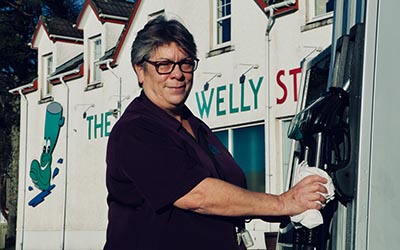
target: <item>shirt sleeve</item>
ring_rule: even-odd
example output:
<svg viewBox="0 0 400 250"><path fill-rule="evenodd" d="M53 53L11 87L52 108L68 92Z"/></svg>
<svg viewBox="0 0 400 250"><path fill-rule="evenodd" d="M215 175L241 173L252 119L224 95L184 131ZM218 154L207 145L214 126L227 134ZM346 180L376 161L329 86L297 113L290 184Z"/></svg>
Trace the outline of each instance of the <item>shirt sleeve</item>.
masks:
<svg viewBox="0 0 400 250"><path fill-rule="evenodd" d="M175 201L186 194L205 178L210 176L209 170L202 166L194 150L177 132L152 122L147 122L143 118L131 124L124 124L118 127L116 131L110 136L109 140L112 140L113 151L118 162L116 166L120 168L122 173L127 177L148 202L151 207L156 211L168 205L172 205Z"/></svg>

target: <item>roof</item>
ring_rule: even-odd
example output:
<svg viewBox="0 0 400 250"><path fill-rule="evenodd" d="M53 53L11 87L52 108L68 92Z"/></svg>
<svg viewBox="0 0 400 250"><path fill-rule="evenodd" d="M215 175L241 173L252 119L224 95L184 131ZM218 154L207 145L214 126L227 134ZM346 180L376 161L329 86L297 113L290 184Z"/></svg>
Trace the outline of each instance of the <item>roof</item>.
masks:
<svg viewBox="0 0 400 250"><path fill-rule="evenodd" d="M92 1L94 5L93 6L99 15L103 14L106 15L124 17L128 18L131 14L132 10L135 6L135 2L128 2L125 0L90 0Z"/></svg>
<svg viewBox="0 0 400 250"><path fill-rule="evenodd" d="M108 59L112 59L116 49L115 45L114 47L113 47L105 52L105 54L98 60L103 61Z"/></svg>
<svg viewBox="0 0 400 250"><path fill-rule="evenodd" d="M77 22L78 26L81 18L87 7L91 7L95 12L100 21L109 21L124 24L134 16L141 0L134 0L133 2L129 2L126 0L86 0ZM32 39L32 47L35 48L35 44L39 31L43 26L43 30L52 41L71 41L75 43L83 43L83 31L79 29L71 22L67 20L55 17L49 17L41 16ZM65 76L69 79L81 76L83 71L83 66L84 56L82 53L69 60L55 69L51 76L61 75L64 73L69 74ZM113 58L118 47L113 47L105 53L101 60L105 60ZM32 81L34 86L24 89L24 92L29 92L37 89L37 78ZM122 40L125 40L125 35L121 33ZM55 79L52 84L56 83L57 79Z"/></svg>
<svg viewBox="0 0 400 250"><path fill-rule="evenodd" d="M50 76L50 78L53 78L51 81L52 84L56 84L60 83L60 78L54 78L55 76L57 76L61 77L66 81L81 77L83 74L83 68L84 56L83 52L59 66L56 69Z"/></svg>
<svg viewBox="0 0 400 250"><path fill-rule="evenodd" d="M41 20L49 35L63 36L66 37L74 38L83 39L83 31L79 30L74 27L73 23L67 20L55 17L47 17L41 16L40 19Z"/></svg>
<svg viewBox="0 0 400 250"><path fill-rule="evenodd" d="M83 43L83 31L76 29L72 22L60 18L40 16L39 21L34 32L31 44L32 44L32 48L38 48L36 43L38 38L43 31L48 37L48 38L54 42L59 41L76 43L81 44Z"/></svg>
<svg viewBox="0 0 400 250"><path fill-rule="evenodd" d="M55 71L52 73L50 77L52 76L59 75L59 74L71 71L75 69L79 69L80 65L82 65L84 60L83 57L83 52L81 53L75 57L69 60L65 63L57 67Z"/></svg>
<svg viewBox="0 0 400 250"><path fill-rule="evenodd" d="M92 9L95 14L97 18L100 22L112 22L125 25L128 20L133 10L137 4L135 4L141 0L136 0L133 2L129 2L125 0L86 0L78 17L77 22L77 26L79 30L81 28L81 24L84 20L86 18L87 10Z"/></svg>
<svg viewBox="0 0 400 250"><path fill-rule="evenodd" d="M278 17L298 10L299 9L298 4L299 6L299 0L295 1L296 2L292 5L288 4L282 7L277 8L273 7L276 6L276 4L279 4L285 1L281 0L254 0L255 2L266 15L269 16L270 14L271 13L266 13L265 10L268 7L272 7L274 8L274 16Z"/></svg>

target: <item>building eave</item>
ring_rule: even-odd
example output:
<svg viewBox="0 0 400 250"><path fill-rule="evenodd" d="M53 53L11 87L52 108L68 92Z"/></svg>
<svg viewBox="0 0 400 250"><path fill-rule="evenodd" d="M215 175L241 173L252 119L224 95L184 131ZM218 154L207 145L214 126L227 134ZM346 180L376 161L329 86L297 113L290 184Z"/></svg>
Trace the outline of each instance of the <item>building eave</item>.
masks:
<svg viewBox="0 0 400 250"><path fill-rule="evenodd" d="M13 89L9 90L9 93L13 94L13 95L26 94L36 91L38 88L38 81L36 77L32 82L18 87Z"/></svg>

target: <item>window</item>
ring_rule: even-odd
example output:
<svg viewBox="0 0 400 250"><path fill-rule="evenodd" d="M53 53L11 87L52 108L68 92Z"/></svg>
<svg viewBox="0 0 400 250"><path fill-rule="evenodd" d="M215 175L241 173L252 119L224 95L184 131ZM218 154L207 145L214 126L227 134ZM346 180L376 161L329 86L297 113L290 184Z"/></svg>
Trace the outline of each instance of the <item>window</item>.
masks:
<svg viewBox="0 0 400 250"><path fill-rule="evenodd" d="M318 20L318 19L327 17L327 14L333 11L334 7L334 0L309 0L308 4L309 8L308 7L309 17L309 21L313 21Z"/></svg>
<svg viewBox="0 0 400 250"><path fill-rule="evenodd" d="M101 71L99 63L100 59L102 55L102 43L101 38L98 37L96 38L91 39L90 45L91 47L91 51L90 56L91 56L90 60L91 64L91 83L97 83L101 81Z"/></svg>
<svg viewBox="0 0 400 250"><path fill-rule="evenodd" d="M248 187L248 189L254 191L265 192L265 141L264 124L260 125L254 125L246 127L234 128L215 132L216 135L232 154L237 163L240 165L246 176Z"/></svg>
<svg viewBox="0 0 400 250"><path fill-rule="evenodd" d="M287 182L288 173L289 169L290 153L291 148L292 140L288 138L287 134L288 130L291 120L287 119L280 121L281 125L281 148L282 156L281 154L282 160L282 180L283 188L285 189L287 185L286 180Z"/></svg>
<svg viewBox="0 0 400 250"><path fill-rule="evenodd" d="M226 43L231 41L231 0L216 0L217 4L216 5L216 21L215 26L216 38L215 45L218 45Z"/></svg>
<svg viewBox="0 0 400 250"><path fill-rule="evenodd" d="M319 16L327 13L333 11L334 5L334 1L332 0L314 0L315 2L315 16Z"/></svg>
<svg viewBox="0 0 400 250"><path fill-rule="evenodd" d="M49 80L48 81L49 76L53 73L53 56L50 52L50 54L44 55L43 58L43 78L42 93L42 97L46 97L50 95L52 86Z"/></svg>

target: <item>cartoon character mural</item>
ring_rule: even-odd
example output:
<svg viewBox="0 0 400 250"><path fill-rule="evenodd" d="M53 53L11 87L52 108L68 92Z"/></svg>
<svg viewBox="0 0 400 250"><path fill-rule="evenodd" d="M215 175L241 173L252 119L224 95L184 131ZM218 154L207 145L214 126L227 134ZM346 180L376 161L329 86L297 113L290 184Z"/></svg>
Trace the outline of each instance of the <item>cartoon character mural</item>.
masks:
<svg viewBox="0 0 400 250"><path fill-rule="evenodd" d="M49 195L56 185L51 183L51 180L58 174L59 170L56 166L52 172L52 167L53 153L56 146L60 131L65 121L65 117L63 117L63 107L57 102L53 102L48 105L46 109L44 133L44 142L40 159L40 162L35 159L31 162L30 171L30 177L35 187L40 190L39 194L29 201L28 205L34 207L43 202L45 197ZM56 163L62 164L63 161L61 157ZM33 192L34 188L30 186L28 190Z"/></svg>

